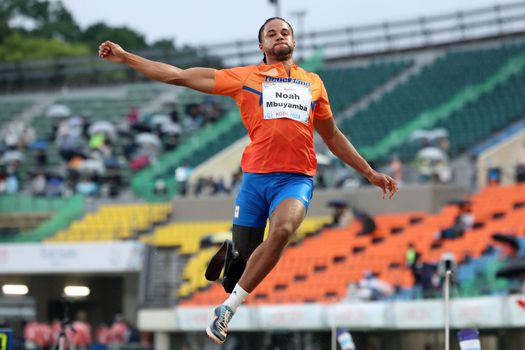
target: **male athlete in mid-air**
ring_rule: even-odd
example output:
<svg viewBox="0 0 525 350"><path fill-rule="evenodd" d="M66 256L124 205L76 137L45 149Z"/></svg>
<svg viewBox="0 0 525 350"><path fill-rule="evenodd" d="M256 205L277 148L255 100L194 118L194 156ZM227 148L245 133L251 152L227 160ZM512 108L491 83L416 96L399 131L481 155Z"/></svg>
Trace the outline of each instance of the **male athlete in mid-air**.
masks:
<svg viewBox="0 0 525 350"><path fill-rule="evenodd" d="M205 93L229 96L236 101L251 141L244 151L242 158L243 182L235 203L233 213L233 244L226 242L210 261L206 274L208 280L217 280L224 267L223 287L230 295L224 303L215 309L215 319L206 330L209 337L218 344L225 342L229 322L239 306L262 281L278 262L290 238L300 225L305 217L313 192L313 179L317 165L313 131L317 131L333 154L367 178L369 182L382 190L383 196L391 198L397 192L397 184L390 176L374 171L337 127L333 118L326 90L319 76L295 65L292 56L295 48L294 33L289 23L281 18L275 17L267 20L258 31L259 47L264 56L262 64L227 69L197 68L182 69L174 66L149 60L125 51L117 44L107 41L99 46L99 56L113 62L123 63L152 79L165 83L188 87ZM267 220L270 224L268 238L262 241Z"/></svg>

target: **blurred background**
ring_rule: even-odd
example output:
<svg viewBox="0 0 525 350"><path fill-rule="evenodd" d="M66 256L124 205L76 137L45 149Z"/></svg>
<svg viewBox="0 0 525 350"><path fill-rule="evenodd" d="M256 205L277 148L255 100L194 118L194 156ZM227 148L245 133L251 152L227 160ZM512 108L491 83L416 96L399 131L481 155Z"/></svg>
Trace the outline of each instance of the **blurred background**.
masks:
<svg viewBox="0 0 525 350"><path fill-rule="evenodd" d="M329 1L318 4L290 0L220 3L197 1L182 6L153 0L145 4L111 1L2 0L0 8L0 328L10 329L8 342L15 349L53 349L62 339L70 349L218 350L204 335L214 307L227 297L220 284L205 281L204 269L219 245L231 236L231 209L242 179L240 157L249 140L234 101L150 81L123 65L111 64L96 57L99 43L108 39L148 58L183 67L200 66L219 68L259 63L262 57L257 45L257 31L266 18L279 15L289 20L295 31L297 62L323 78L338 126L373 166L398 180L401 189L394 200L387 201L358 174L338 161L316 137L319 166L315 177L316 191L308 214L279 263L236 314L224 349L289 350L343 349L374 350L435 350L444 348L443 280L446 269L453 269L450 315L452 331L451 349L460 349L454 333L461 328L478 328L483 350L521 350L525 341L525 85L525 2L441 1L430 5L407 0L360 3Z"/></svg>

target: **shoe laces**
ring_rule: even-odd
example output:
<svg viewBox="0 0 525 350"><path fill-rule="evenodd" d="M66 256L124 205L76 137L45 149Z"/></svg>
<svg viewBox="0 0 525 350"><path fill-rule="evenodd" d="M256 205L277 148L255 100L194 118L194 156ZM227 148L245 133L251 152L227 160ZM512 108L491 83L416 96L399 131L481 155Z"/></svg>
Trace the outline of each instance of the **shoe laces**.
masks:
<svg viewBox="0 0 525 350"><path fill-rule="evenodd" d="M233 314L228 308L224 307L223 307L217 320L217 325L220 331L224 333L226 333L228 328L228 324L231 319L233 315Z"/></svg>

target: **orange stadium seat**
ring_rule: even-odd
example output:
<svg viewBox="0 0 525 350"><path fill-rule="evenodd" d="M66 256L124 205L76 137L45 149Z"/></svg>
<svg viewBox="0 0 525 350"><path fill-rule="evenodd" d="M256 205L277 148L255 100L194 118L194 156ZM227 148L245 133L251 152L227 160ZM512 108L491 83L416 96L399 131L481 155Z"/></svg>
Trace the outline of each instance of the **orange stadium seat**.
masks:
<svg viewBox="0 0 525 350"><path fill-rule="evenodd" d="M404 265L406 249L411 242L421 254L424 261L437 263L445 250L454 253L458 261L462 261L467 255L477 259L492 243L492 234L496 232L514 232L524 236L525 220L525 205L525 185L516 185L503 187L491 187L467 198L471 202L476 224L474 228L467 230L462 238L453 240L445 240L436 245L436 234L439 230L452 225L458 212L457 205L445 205L435 216L420 212L398 214L380 215L376 216L377 230L368 236L355 236L361 227L355 223L346 228L328 229L324 230L318 235L306 238L301 243L288 248L277 266L246 301L250 304L321 302L328 302L344 298L348 284L358 282L366 271L372 271L385 281L403 288L410 288L414 283L411 271ZM222 302L227 295L217 283L206 289L196 292L181 302L182 305L214 304Z"/></svg>

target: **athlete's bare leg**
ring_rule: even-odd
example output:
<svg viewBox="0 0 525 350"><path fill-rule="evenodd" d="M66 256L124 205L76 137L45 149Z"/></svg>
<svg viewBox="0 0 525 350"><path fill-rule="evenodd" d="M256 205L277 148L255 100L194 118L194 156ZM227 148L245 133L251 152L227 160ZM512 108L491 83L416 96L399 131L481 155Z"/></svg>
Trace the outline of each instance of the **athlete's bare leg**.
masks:
<svg viewBox="0 0 525 350"><path fill-rule="evenodd" d="M280 203L276 208L270 218L270 225L268 238L257 247L250 257L247 263L246 268L238 284L247 292L250 293L256 288L275 266L279 260L289 240L302 222L305 216L305 208L303 203L298 200L293 198L289 198Z"/></svg>

